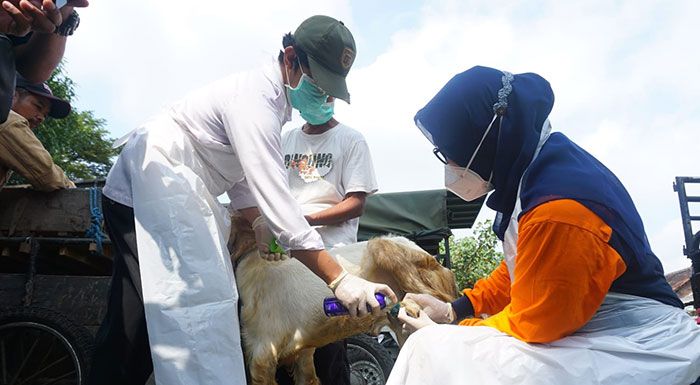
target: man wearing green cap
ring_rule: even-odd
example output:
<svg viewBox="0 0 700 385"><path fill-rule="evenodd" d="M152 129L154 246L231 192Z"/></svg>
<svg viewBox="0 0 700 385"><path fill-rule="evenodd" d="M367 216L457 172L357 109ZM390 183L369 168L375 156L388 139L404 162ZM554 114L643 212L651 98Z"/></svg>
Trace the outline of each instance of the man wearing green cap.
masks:
<svg viewBox="0 0 700 385"><path fill-rule="evenodd" d="M260 253L269 253L274 239L289 254L304 264L322 279L354 316L367 314L367 304L377 313L380 307L373 295L380 291L396 302L396 296L387 286L373 283L348 273L325 251L321 237L308 224L288 188L280 144L281 127L291 117L291 108L296 108L304 115L320 113L329 96L350 101L345 79L355 57L355 45L351 33L341 22L326 16L312 16L299 26L294 35L309 60L307 66L293 46L285 46L280 58L256 70L235 74L196 91L114 144L125 145L109 175L104 190L103 209L107 229L114 248L114 268L107 313L98 334L89 384L143 384L153 370L157 383L172 385L187 384L244 384L246 380L238 324L238 293L226 245L229 232L228 214L216 197L228 192L232 208L240 211L252 224ZM276 309L269 308L270 316L274 317Z"/></svg>

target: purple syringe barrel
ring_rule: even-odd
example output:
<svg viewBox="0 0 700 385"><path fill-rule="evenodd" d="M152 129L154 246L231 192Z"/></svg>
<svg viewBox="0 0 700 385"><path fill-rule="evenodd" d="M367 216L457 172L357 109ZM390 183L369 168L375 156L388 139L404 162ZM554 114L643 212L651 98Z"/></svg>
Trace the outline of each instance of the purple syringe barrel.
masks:
<svg viewBox="0 0 700 385"><path fill-rule="evenodd" d="M341 302L337 298L333 297L329 297L324 299L323 304L324 309L324 313L329 317L346 315L350 313L347 308L343 306ZM387 306L386 296L380 293L375 293L375 297L379 304L381 309L383 309ZM371 308L368 304L367 307L368 311L371 311Z"/></svg>

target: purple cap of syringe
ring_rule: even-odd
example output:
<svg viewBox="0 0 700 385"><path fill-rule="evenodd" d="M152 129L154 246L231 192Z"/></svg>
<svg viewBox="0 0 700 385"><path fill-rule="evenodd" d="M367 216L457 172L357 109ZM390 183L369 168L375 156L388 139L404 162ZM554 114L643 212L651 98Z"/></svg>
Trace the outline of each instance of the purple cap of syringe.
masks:
<svg viewBox="0 0 700 385"><path fill-rule="evenodd" d="M329 317L345 315L349 314L348 308L347 310L338 299L334 297L329 297L324 299L323 303L324 309L324 313ZM387 303L386 298L383 294L379 293L375 293L375 297L379 304L381 309L385 308ZM368 304L367 307L368 311L371 311L371 308Z"/></svg>

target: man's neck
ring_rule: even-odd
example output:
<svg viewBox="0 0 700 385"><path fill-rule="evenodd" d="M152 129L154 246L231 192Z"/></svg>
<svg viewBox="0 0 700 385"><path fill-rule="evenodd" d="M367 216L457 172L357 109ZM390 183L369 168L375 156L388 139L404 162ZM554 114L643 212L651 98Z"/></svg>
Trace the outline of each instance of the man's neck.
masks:
<svg viewBox="0 0 700 385"><path fill-rule="evenodd" d="M307 134L311 135L315 135L322 134L326 132L339 124L339 122L333 118L327 122L320 125L312 125L306 122L302 127L302 131Z"/></svg>

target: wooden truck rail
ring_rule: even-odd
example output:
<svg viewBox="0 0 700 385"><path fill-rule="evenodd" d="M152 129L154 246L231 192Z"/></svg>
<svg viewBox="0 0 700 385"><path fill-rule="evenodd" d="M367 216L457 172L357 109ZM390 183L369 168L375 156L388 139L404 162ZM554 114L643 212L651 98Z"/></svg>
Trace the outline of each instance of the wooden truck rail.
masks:
<svg viewBox="0 0 700 385"><path fill-rule="evenodd" d="M0 191L0 342L10 354L0 354L0 378L15 379L9 383L58 384L80 384L84 382L92 347L92 338L104 315L106 299L111 273L110 243L101 230L99 188L83 188L44 193L21 187L9 187Z"/></svg>

